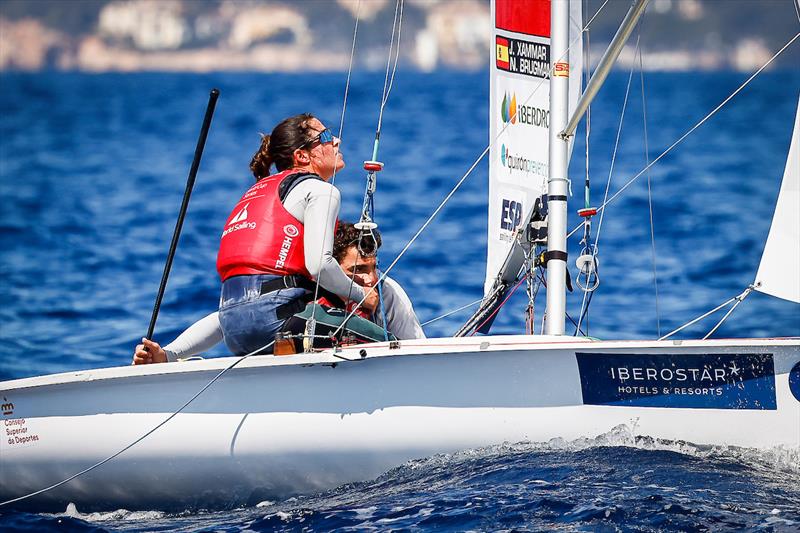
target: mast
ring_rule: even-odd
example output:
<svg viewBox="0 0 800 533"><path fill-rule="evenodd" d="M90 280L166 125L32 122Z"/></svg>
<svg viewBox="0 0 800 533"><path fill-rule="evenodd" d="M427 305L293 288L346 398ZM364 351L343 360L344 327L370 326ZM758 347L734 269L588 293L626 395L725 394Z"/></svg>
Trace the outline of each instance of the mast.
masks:
<svg viewBox="0 0 800 533"><path fill-rule="evenodd" d="M549 167L548 188L548 250L545 255L547 270L546 326L545 333L551 335L563 335L565 330L566 292L566 240L569 144L568 139L559 136L566 126L568 119L569 83L569 0L553 0L551 6L551 59L552 63L550 93Z"/></svg>
<svg viewBox="0 0 800 533"><path fill-rule="evenodd" d="M636 24L644 12L649 0L634 0L626 16L601 60L584 94L576 105L572 118L568 121L569 79L570 72L569 59L569 0L552 0L551 19L551 58L553 62L550 93L550 127L548 197L549 220L548 235L548 250L545 255L547 270L547 303L545 333L552 335L563 335L565 328L566 294L566 269L567 251L566 246L569 145L569 141L580 119L601 86Z"/></svg>

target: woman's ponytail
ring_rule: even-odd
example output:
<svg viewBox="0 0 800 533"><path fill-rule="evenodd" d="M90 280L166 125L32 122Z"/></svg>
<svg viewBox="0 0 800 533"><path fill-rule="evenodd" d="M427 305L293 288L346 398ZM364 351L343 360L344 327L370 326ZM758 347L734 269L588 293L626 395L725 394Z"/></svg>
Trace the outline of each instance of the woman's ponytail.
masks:
<svg viewBox="0 0 800 533"><path fill-rule="evenodd" d="M261 134L262 139L261 144L258 150L254 155L250 163L250 168L256 180L257 181L270 175L270 168L273 163L273 161L269 153L270 139L270 135Z"/></svg>

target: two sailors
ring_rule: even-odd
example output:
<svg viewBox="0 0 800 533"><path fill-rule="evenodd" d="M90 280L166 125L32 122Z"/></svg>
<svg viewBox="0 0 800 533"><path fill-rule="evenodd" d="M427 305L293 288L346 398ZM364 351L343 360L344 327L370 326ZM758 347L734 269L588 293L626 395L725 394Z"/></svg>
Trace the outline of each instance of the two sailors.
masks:
<svg viewBox="0 0 800 533"><path fill-rule="evenodd" d="M219 341L219 333L233 354L240 355L260 350L270 354L272 341L280 330L297 336L298 322L292 319L317 295L334 302L359 302L363 316L372 316L379 307L379 294L375 287L365 282L370 276L358 276L362 283L356 283L342 269L348 270L347 261L341 267L333 253L340 203L340 192L328 181L346 165L339 149L339 139L312 114L302 114L285 119L275 127L271 134L263 136L261 145L249 165L257 182L243 195L230 214L223 230L217 262L217 269L222 281L220 307L215 319L210 315L189 328L182 336L191 333L186 349L170 350L176 358L179 350L183 357L196 353ZM407 296L396 282L390 281L384 303L387 317L384 326L398 338L415 338L424 337ZM134 364L161 362L172 359L168 351L144 338L134 355ZM364 242L351 243L356 250L349 255L364 268ZM373 256L371 276L376 279ZM348 256L347 246L342 252ZM271 175L273 165L277 172Z"/></svg>

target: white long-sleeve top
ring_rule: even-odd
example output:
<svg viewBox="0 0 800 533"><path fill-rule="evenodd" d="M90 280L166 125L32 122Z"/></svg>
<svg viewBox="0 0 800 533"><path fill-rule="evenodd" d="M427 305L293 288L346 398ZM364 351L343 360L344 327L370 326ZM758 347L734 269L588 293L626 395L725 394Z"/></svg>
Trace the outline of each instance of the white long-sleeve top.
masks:
<svg viewBox="0 0 800 533"><path fill-rule="evenodd" d="M320 179L306 179L293 187L282 203L289 213L300 221L304 227L304 253L306 269L322 287L347 300L361 301L366 296L362 288L352 283L332 255L335 227L340 208L340 193L333 185Z"/></svg>

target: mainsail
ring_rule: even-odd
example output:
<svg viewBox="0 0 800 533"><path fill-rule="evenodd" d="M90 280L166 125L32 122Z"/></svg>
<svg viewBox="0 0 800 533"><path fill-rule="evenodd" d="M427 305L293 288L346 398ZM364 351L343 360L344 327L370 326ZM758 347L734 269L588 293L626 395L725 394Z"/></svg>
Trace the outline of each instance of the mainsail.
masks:
<svg viewBox="0 0 800 533"><path fill-rule="evenodd" d="M553 59L550 55L551 0L495 0L492 4L492 17L494 21L493 44L496 52L490 67L490 151L487 267L484 292L488 296L510 254L518 227L528 222L536 201L546 194L548 171L550 68ZM580 35L582 28L581 2L570 2L570 112L580 96L580 75L582 68L582 42ZM512 267L505 275L515 277L517 273Z"/></svg>
<svg viewBox="0 0 800 533"><path fill-rule="evenodd" d="M800 102L799 100L794 125L793 134L781 187L772 223L754 285L758 291L780 298L800 303L800 264Z"/></svg>

